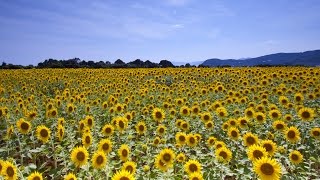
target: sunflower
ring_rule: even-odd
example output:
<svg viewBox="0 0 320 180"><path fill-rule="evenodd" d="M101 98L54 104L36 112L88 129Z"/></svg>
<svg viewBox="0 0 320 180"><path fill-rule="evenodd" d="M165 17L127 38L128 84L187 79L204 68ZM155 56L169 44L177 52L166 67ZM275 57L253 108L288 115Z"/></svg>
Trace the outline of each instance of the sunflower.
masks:
<svg viewBox="0 0 320 180"><path fill-rule="evenodd" d="M254 134L250 132L247 132L243 137L244 145L246 146L250 146L256 144L257 144L259 139L258 139L257 135Z"/></svg>
<svg viewBox="0 0 320 180"><path fill-rule="evenodd" d="M202 167L200 163L196 160L191 160L193 159L189 160L185 163L184 168L184 169L189 175L193 173L201 173Z"/></svg>
<svg viewBox="0 0 320 180"><path fill-rule="evenodd" d="M313 109L311 108L303 107L305 108L301 108L298 112L299 117L304 121L312 121L314 119L315 113Z"/></svg>
<svg viewBox="0 0 320 180"><path fill-rule="evenodd" d="M116 173L112 176L112 180L135 180L135 179L134 175L130 173L131 172L124 170L120 170L122 171L117 171L117 173Z"/></svg>
<svg viewBox="0 0 320 180"><path fill-rule="evenodd" d="M310 130L310 135L314 138L320 140L320 128L319 127L315 127Z"/></svg>
<svg viewBox="0 0 320 180"><path fill-rule="evenodd" d="M128 126L128 122L127 118L119 116L117 117L115 117L116 125L117 129L121 132L123 132Z"/></svg>
<svg viewBox="0 0 320 180"><path fill-rule="evenodd" d="M129 158L130 150L129 146L126 144L122 144L118 150L118 154L121 160L125 162Z"/></svg>
<svg viewBox="0 0 320 180"><path fill-rule="evenodd" d="M255 119L258 123L262 124L263 123L266 121L266 115L262 112L258 112L256 113L255 114Z"/></svg>
<svg viewBox="0 0 320 180"><path fill-rule="evenodd" d="M159 125L157 129L157 134L161 136L165 134L167 128L163 125Z"/></svg>
<svg viewBox="0 0 320 180"><path fill-rule="evenodd" d="M229 127L237 127L238 125L238 120L232 118L227 121L229 123Z"/></svg>
<svg viewBox="0 0 320 180"><path fill-rule="evenodd" d="M27 180L42 180L43 179L42 174L43 173L40 173L36 171L32 173L27 177Z"/></svg>
<svg viewBox="0 0 320 180"><path fill-rule="evenodd" d="M291 151L289 155L289 158L292 163L296 165L302 162L303 160L303 156L299 151L295 150L293 151Z"/></svg>
<svg viewBox="0 0 320 180"><path fill-rule="evenodd" d="M190 115L190 111L191 111L189 107L185 106L182 106L180 109L180 114L183 116L189 116Z"/></svg>
<svg viewBox="0 0 320 180"><path fill-rule="evenodd" d="M222 117L227 117L228 115L227 109L224 107L219 107L216 109L216 113L219 117L224 118Z"/></svg>
<svg viewBox="0 0 320 180"><path fill-rule="evenodd" d="M300 139L300 133L298 129L296 127L292 126L290 127L289 128L285 130L284 135L285 133L285 137L289 142L293 143L297 143Z"/></svg>
<svg viewBox="0 0 320 180"><path fill-rule="evenodd" d="M79 127L78 128L81 133L82 133L85 128L85 124L84 120L80 120L82 121L79 121Z"/></svg>
<svg viewBox="0 0 320 180"><path fill-rule="evenodd" d="M122 104L118 103L117 103L114 108L116 109L114 110L118 113L119 113L123 112L124 108Z"/></svg>
<svg viewBox="0 0 320 180"><path fill-rule="evenodd" d="M203 180L203 177L201 173L191 173L193 174L189 174L189 180Z"/></svg>
<svg viewBox="0 0 320 180"><path fill-rule="evenodd" d="M56 137L57 135L58 141L60 141L61 142L64 136L65 130L63 126L62 125L58 125L57 132Z"/></svg>
<svg viewBox="0 0 320 180"><path fill-rule="evenodd" d="M260 143L261 146L264 147L267 152L270 156L273 156L277 150L277 144L271 140L262 140Z"/></svg>
<svg viewBox="0 0 320 180"><path fill-rule="evenodd" d="M165 117L165 113L163 109L158 108L154 108L152 112L152 116L155 121L160 122L164 120L166 116Z"/></svg>
<svg viewBox="0 0 320 180"><path fill-rule="evenodd" d="M87 148L92 144L92 136L90 132L88 133L84 133L82 136L82 145Z"/></svg>
<svg viewBox="0 0 320 180"><path fill-rule="evenodd" d="M287 127L286 123L285 122L280 120L277 120L273 122L273 126L272 124L274 130L281 131L285 130Z"/></svg>
<svg viewBox="0 0 320 180"><path fill-rule="evenodd" d="M291 121L293 118L291 114L287 114L285 115L284 116L284 120L289 121Z"/></svg>
<svg viewBox="0 0 320 180"><path fill-rule="evenodd" d="M206 130L207 129L213 129L214 128L214 124L213 121L209 121L205 123Z"/></svg>
<svg viewBox="0 0 320 180"><path fill-rule="evenodd" d="M89 154L86 148L81 146L77 147L76 147L72 150L71 155L71 159L74 164L78 167L82 166L86 164L89 156Z"/></svg>
<svg viewBox="0 0 320 180"><path fill-rule="evenodd" d="M216 157L219 162L228 163L232 158L232 152L226 147L224 146L218 149L216 149L215 154Z"/></svg>
<svg viewBox="0 0 320 180"><path fill-rule="evenodd" d="M141 122L138 122L136 126L135 127L135 128L139 135L145 134L145 133L147 130L147 128L144 121L139 121Z"/></svg>
<svg viewBox="0 0 320 180"><path fill-rule="evenodd" d="M24 134L28 134L31 129L31 124L30 122L25 120L22 118L20 118L16 123L18 129L20 133Z"/></svg>
<svg viewBox="0 0 320 180"><path fill-rule="evenodd" d="M92 128L94 124L94 120L93 116L86 116L84 122L85 120L86 125L91 129Z"/></svg>
<svg viewBox="0 0 320 180"><path fill-rule="evenodd" d="M66 112L68 112L70 114L74 112L76 108L75 107L72 103L68 103L66 108Z"/></svg>
<svg viewBox="0 0 320 180"><path fill-rule="evenodd" d="M200 118L201 116L201 120L204 122L207 122L212 120L212 116L210 112L203 112L205 113L201 113Z"/></svg>
<svg viewBox="0 0 320 180"><path fill-rule="evenodd" d="M285 96L280 96L279 99L279 103L284 106L285 106L289 103L289 99Z"/></svg>
<svg viewBox="0 0 320 180"><path fill-rule="evenodd" d="M17 169L15 165L14 167L14 164L8 161L6 161L2 163L2 175L6 178L4 179L10 180L14 180L18 179L17 174Z"/></svg>
<svg viewBox="0 0 320 180"><path fill-rule="evenodd" d="M190 127L189 123L185 121L183 121L180 126L180 128L184 131L188 131Z"/></svg>
<svg viewBox="0 0 320 180"><path fill-rule="evenodd" d="M299 104L303 102L304 98L303 94L301 93L296 93L294 96L294 98L295 102Z"/></svg>
<svg viewBox="0 0 320 180"><path fill-rule="evenodd" d="M65 175L64 180L77 180L76 176L72 173L67 173L69 174Z"/></svg>
<svg viewBox="0 0 320 180"><path fill-rule="evenodd" d="M99 141L98 147L99 151L102 151L106 153L107 154L111 152L112 150L112 141L109 139L103 139Z"/></svg>
<svg viewBox="0 0 320 180"><path fill-rule="evenodd" d="M226 146L226 144L222 141L216 141L214 145L216 150Z"/></svg>
<svg viewBox="0 0 320 180"><path fill-rule="evenodd" d="M248 157L251 161L255 161L259 159L268 155L268 154L264 147L255 144L255 145L250 146L247 151L247 155Z"/></svg>
<svg viewBox="0 0 320 180"><path fill-rule="evenodd" d="M228 122L224 122L222 125L222 129L223 131L227 131L229 128L229 123Z"/></svg>
<svg viewBox="0 0 320 180"><path fill-rule="evenodd" d="M217 139L215 137L211 136L207 139L207 146L209 147L213 147Z"/></svg>
<svg viewBox="0 0 320 180"><path fill-rule="evenodd" d="M188 134L187 137L187 145L191 147L195 147L197 145L198 141L197 137L193 134Z"/></svg>
<svg viewBox="0 0 320 180"><path fill-rule="evenodd" d="M186 159L186 157L184 153L179 153L176 158L176 161L180 162L184 162Z"/></svg>
<svg viewBox="0 0 320 180"><path fill-rule="evenodd" d="M109 136L113 135L114 131L114 127L110 124L105 124L102 129L101 131L103 135L108 136Z"/></svg>
<svg viewBox="0 0 320 180"><path fill-rule="evenodd" d="M269 117L274 120L277 120L281 118L281 112L279 110L275 109L271 110L269 112Z"/></svg>
<svg viewBox="0 0 320 180"><path fill-rule="evenodd" d="M50 129L43 125L41 125L37 127L36 132L37 138L44 143L48 142L48 141L50 137L51 132Z"/></svg>
<svg viewBox="0 0 320 180"><path fill-rule="evenodd" d="M168 148L166 148L162 150L159 154L160 158L161 156L161 161L167 165L170 166L172 165L175 159L175 154L173 150Z"/></svg>
<svg viewBox="0 0 320 180"><path fill-rule="evenodd" d="M249 118L253 118L255 115L255 113L254 108L250 107L244 110L246 111L244 112L245 116Z"/></svg>
<svg viewBox="0 0 320 180"><path fill-rule="evenodd" d="M191 107L191 110L192 114L198 115L200 112L200 106L196 105L195 105Z"/></svg>
<svg viewBox="0 0 320 180"><path fill-rule="evenodd" d="M63 126L65 122L65 119L63 118L58 118L58 123L56 124Z"/></svg>
<svg viewBox="0 0 320 180"><path fill-rule="evenodd" d="M167 171L171 166L172 168L172 164L165 164L162 160L160 155L157 155L155 159L155 167L160 170L164 172Z"/></svg>
<svg viewBox="0 0 320 180"><path fill-rule="evenodd" d="M92 162L92 164L93 168L97 169L101 169L104 168L107 162L107 158L105 153L102 151L98 151L94 153L91 160Z"/></svg>
<svg viewBox="0 0 320 180"><path fill-rule="evenodd" d="M58 112L56 108L53 108L47 112L47 117L49 117L53 118L57 116L58 114Z"/></svg>
<svg viewBox="0 0 320 180"><path fill-rule="evenodd" d="M186 144L187 139L187 135L186 134L182 132L178 132L177 134L176 132L175 139L177 144L181 146Z"/></svg>
<svg viewBox="0 0 320 180"><path fill-rule="evenodd" d="M136 171L136 167L137 167L136 163L132 161L127 161L123 164L122 169L123 170L127 171L134 175Z"/></svg>
<svg viewBox="0 0 320 180"><path fill-rule="evenodd" d="M281 167L279 163L275 160L268 157L262 157L262 158L254 162L254 172L258 175L261 180L279 180L281 176Z"/></svg>
<svg viewBox="0 0 320 180"><path fill-rule="evenodd" d="M228 136L232 139L234 140L238 140L239 136L240 136L240 132L239 132L238 128L234 127L230 127L232 128L229 128L228 132Z"/></svg>
<svg viewBox="0 0 320 180"><path fill-rule="evenodd" d="M156 146L159 144L160 144L161 140L159 137L155 137L153 141L153 145Z"/></svg>

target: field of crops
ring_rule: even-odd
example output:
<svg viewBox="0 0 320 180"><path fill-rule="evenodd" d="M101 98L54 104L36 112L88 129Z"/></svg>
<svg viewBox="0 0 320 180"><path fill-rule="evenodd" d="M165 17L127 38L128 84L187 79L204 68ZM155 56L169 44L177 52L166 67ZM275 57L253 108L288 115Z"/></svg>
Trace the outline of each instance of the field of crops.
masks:
<svg viewBox="0 0 320 180"><path fill-rule="evenodd" d="M192 180L211 179L320 179L320 68L286 67L271 67L269 68L201 68L117 69L49 69L27 70L0 70L0 179L26 179L30 180L53 179L107 179L122 180L145 179L188 179Z"/></svg>

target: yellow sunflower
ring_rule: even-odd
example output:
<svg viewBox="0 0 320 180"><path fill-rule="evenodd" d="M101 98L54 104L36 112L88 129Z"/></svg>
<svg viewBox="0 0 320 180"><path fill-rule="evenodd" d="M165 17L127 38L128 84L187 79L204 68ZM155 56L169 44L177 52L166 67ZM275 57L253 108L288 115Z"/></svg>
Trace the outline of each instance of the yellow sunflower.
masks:
<svg viewBox="0 0 320 180"><path fill-rule="evenodd" d="M216 150L226 146L226 144L222 141L216 141L214 145Z"/></svg>
<svg viewBox="0 0 320 180"><path fill-rule="evenodd" d="M261 146L264 147L267 152L270 156L272 156L276 153L274 152L277 152L277 144L271 140L262 140L260 143Z"/></svg>
<svg viewBox="0 0 320 180"><path fill-rule="evenodd" d="M88 133L84 133L82 136L82 145L84 145L84 147L88 148L92 143L92 136L90 132Z"/></svg>
<svg viewBox="0 0 320 180"><path fill-rule="evenodd" d="M211 136L207 139L207 146L209 147L213 147L217 139L215 137Z"/></svg>
<svg viewBox="0 0 320 180"><path fill-rule="evenodd" d="M188 134L187 137L187 145L191 147L195 147L197 145L198 141L197 137L193 134Z"/></svg>
<svg viewBox="0 0 320 180"><path fill-rule="evenodd" d="M269 113L269 117L274 120L276 120L280 119L282 115L280 111L276 109L272 109L274 110L270 110Z"/></svg>
<svg viewBox="0 0 320 180"><path fill-rule="evenodd" d="M232 160L232 152L226 147L224 146L218 149L216 149L215 154L216 157L219 162L227 163L230 162L231 158Z"/></svg>
<svg viewBox="0 0 320 180"><path fill-rule="evenodd" d="M179 153L176 158L176 161L179 162L184 162L186 159L186 157L184 153Z"/></svg>
<svg viewBox="0 0 320 180"><path fill-rule="evenodd" d="M201 173L202 167L200 163L196 160L191 160L193 159L189 160L185 163L184 168L184 169L189 175L193 173Z"/></svg>
<svg viewBox="0 0 320 180"><path fill-rule="evenodd" d="M109 139L101 139L99 142L98 147L99 151L102 151L106 153L107 154L111 152L112 150L112 141Z"/></svg>
<svg viewBox="0 0 320 180"><path fill-rule="evenodd" d="M131 161L127 161L123 164L122 169L122 170L130 172L131 174L135 174L137 165L136 164L135 162Z"/></svg>
<svg viewBox="0 0 320 180"><path fill-rule="evenodd" d="M104 152L102 151L98 151L94 153L91 160L92 162L92 164L93 168L97 169L101 169L105 167L107 162L107 158Z"/></svg>
<svg viewBox="0 0 320 180"><path fill-rule="evenodd" d="M146 134L144 133L148 130L147 129L146 125L144 121L140 121L140 123L139 121L135 127L136 130L139 135Z"/></svg>
<svg viewBox="0 0 320 180"><path fill-rule="evenodd" d="M310 130L310 135L314 138L320 140L320 128L319 127L315 127Z"/></svg>
<svg viewBox="0 0 320 180"><path fill-rule="evenodd" d="M303 94L301 93L296 93L294 96L294 98L295 102L299 104L303 102L304 98Z"/></svg>
<svg viewBox="0 0 320 180"><path fill-rule="evenodd" d="M175 154L173 150L168 148L166 148L162 150L159 154L161 158L161 161L167 165L170 166L172 165L175 159Z"/></svg>
<svg viewBox="0 0 320 180"><path fill-rule="evenodd" d="M58 141L60 141L61 142L64 136L65 130L63 126L62 125L58 125L57 132L56 137L57 135Z"/></svg>
<svg viewBox="0 0 320 180"><path fill-rule="evenodd" d="M122 171L116 171L118 172L114 174L111 179L114 180L135 180L135 178L133 174L125 170L120 170Z"/></svg>
<svg viewBox="0 0 320 180"><path fill-rule="evenodd" d="M159 108L154 108L152 114L152 116L155 121L160 122L164 120L166 116L165 117L165 113L164 110L163 110Z"/></svg>
<svg viewBox="0 0 320 180"><path fill-rule="evenodd" d="M159 125L157 128L157 134L161 136L165 134L167 128L163 125Z"/></svg>
<svg viewBox="0 0 320 180"><path fill-rule="evenodd" d="M156 146L161 143L161 139L159 137L155 137L153 141L153 145Z"/></svg>
<svg viewBox="0 0 320 180"><path fill-rule="evenodd" d="M69 174L65 175L64 180L77 180L76 176L72 173L67 173Z"/></svg>
<svg viewBox="0 0 320 180"><path fill-rule="evenodd" d="M227 117L228 116L228 112L226 108L224 107L219 107L216 109L216 113L219 117L224 118L222 117Z"/></svg>
<svg viewBox="0 0 320 180"><path fill-rule="evenodd" d="M264 157L254 162L254 172L258 175L261 180L280 180L281 174L281 167L279 163L275 160L268 157Z"/></svg>
<svg viewBox="0 0 320 180"><path fill-rule="evenodd" d="M244 145L246 146L250 146L258 143L259 140L257 135L254 134L250 132L247 132L243 137Z"/></svg>
<svg viewBox="0 0 320 180"><path fill-rule="evenodd" d="M185 106L182 106L180 109L180 115L185 116L189 116L190 115L190 111L191 111L189 107Z"/></svg>
<svg viewBox="0 0 320 180"><path fill-rule="evenodd" d="M262 112L258 112L256 113L255 114L255 119L258 123L262 124L262 123L266 122L266 115Z"/></svg>
<svg viewBox="0 0 320 180"><path fill-rule="evenodd" d="M235 140L239 140L238 139L240 135L240 130L239 132L238 128L234 127L230 127L228 131L228 135L231 139Z"/></svg>
<svg viewBox="0 0 320 180"><path fill-rule="evenodd" d="M189 174L189 180L203 180L203 177L201 173L191 173L193 174Z"/></svg>
<svg viewBox="0 0 320 180"><path fill-rule="evenodd" d="M17 170L16 166L12 163L8 161L6 161L2 163L2 174L5 178L7 180L16 180L18 179L17 174Z"/></svg>
<svg viewBox="0 0 320 180"><path fill-rule="evenodd" d="M28 134L30 132L31 128L31 124L30 122L25 120L22 118L20 118L16 123L16 125L20 133L24 134Z"/></svg>
<svg viewBox="0 0 320 180"><path fill-rule="evenodd" d="M272 124L274 130L280 131L284 131L287 127L286 123L285 122L280 120L277 120L273 122L273 126Z"/></svg>
<svg viewBox="0 0 320 180"><path fill-rule="evenodd" d="M102 134L106 136L110 136L113 135L114 131L114 127L110 124L105 124L102 129L101 132Z"/></svg>
<svg viewBox="0 0 320 180"><path fill-rule="evenodd" d="M255 161L262 158L263 157L267 156L268 154L264 147L254 144L256 145L253 145L249 147L248 146L247 154L248 158L252 161Z"/></svg>
<svg viewBox="0 0 320 180"><path fill-rule="evenodd" d="M293 126L292 126L288 128L287 128L284 133L285 134L285 138L290 142L293 143L297 143L300 139L300 133L298 129L299 128L297 128Z"/></svg>
<svg viewBox="0 0 320 180"><path fill-rule="evenodd" d="M129 157L130 153L130 149L128 145L126 144L122 144L118 150L118 154L121 160L125 162Z"/></svg>
<svg viewBox="0 0 320 180"><path fill-rule="evenodd" d="M86 116L84 120L87 126L91 129L94 125L94 120L93 116L89 116L91 115L87 116Z"/></svg>
<svg viewBox="0 0 320 180"><path fill-rule="evenodd" d="M36 132L37 138L44 143L47 143L50 137L51 132L50 129L43 125L41 125L37 127Z"/></svg>
<svg viewBox="0 0 320 180"><path fill-rule="evenodd" d="M177 134L176 132L175 139L177 144L181 146L186 144L187 139L187 135L186 134L182 132L178 132Z"/></svg>
<svg viewBox="0 0 320 180"><path fill-rule="evenodd" d="M27 177L27 180L42 180L43 179L42 174L36 171L32 173Z"/></svg>
<svg viewBox="0 0 320 180"><path fill-rule="evenodd" d="M300 109L299 108L298 114L300 118L304 121L312 121L314 118L315 114L314 109L305 107Z"/></svg>
<svg viewBox="0 0 320 180"><path fill-rule="evenodd" d="M158 154L155 159L155 164L156 168L164 172L168 170L168 169L174 165L171 164L167 164L163 162L161 157L160 154Z"/></svg>
<svg viewBox="0 0 320 180"><path fill-rule="evenodd" d="M116 126L119 131L122 132L128 127L128 122L127 118L119 116L115 118L116 120Z"/></svg>
<svg viewBox="0 0 320 180"><path fill-rule="evenodd" d="M209 130L214 128L214 124L213 121L209 121L205 123L205 124L206 129L210 129Z"/></svg>
<svg viewBox="0 0 320 180"><path fill-rule="evenodd" d="M289 157L290 161L294 164L296 165L301 163L303 160L303 156L299 151L295 150L291 152L290 151Z"/></svg>
<svg viewBox="0 0 320 180"><path fill-rule="evenodd" d="M89 154L86 148L81 146L80 147L76 147L72 150L71 155L71 159L74 164L78 167L85 165L87 163L89 156Z"/></svg>
<svg viewBox="0 0 320 180"><path fill-rule="evenodd" d="M249 118L253 118L255 115L255 111L253 107L250 107L244 110L246 111L244 112L245 116Z"/></svg>
<svg viewBox="0 0 320 180"><path fill-rule="evenodd" d="M204 122L207 122L212 120L212 116L210 112L203 112L205 113L201 113L200 118L201 116L201 120Z"/></svg>

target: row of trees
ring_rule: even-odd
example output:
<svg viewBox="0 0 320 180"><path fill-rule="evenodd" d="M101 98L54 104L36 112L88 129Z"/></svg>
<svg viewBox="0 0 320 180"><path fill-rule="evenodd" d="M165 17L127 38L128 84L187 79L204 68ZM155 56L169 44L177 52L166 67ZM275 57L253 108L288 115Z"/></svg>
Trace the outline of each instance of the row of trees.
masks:
<svg viewBox="0 0 320 180"><path fill-rule="evenodd" d="M148 60L144 61L137 59L128 63L126 63L120 59L118 59L113 63L106 61L107 62L101 61L96 62L94 61L88 61L82 60L79 58L74 58L72 59L64 60L48 59L42 62L38 63L37 67L32 65L27 66L8 64L7 65L4 61L0 67L2 69L17 69L26 68L24 69L33 68L144 68L171 67L175 67L170 61L166 60L162 60L158 63L155 63Z"/></svg>

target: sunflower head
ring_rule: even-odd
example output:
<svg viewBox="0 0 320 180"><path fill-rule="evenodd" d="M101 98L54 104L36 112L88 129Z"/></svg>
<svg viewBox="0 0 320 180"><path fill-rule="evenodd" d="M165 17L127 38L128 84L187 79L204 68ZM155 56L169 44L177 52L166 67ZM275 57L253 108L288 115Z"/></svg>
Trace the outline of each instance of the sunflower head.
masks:
<svg viewBox="0 0 320 180"><path fill-rule="evenodd" d="M102 134L106 136L110 136L113 135L114 131L114 126L110 124L105 124L102 129L101 132Z"/></svg>
<svg viewBox="0 0 320 180"><path fill-rule="evenodd" d="M99 151L102 151L106 153L107 154L111 152L112 148L112 141L109 139L103 139L99 141L98 147Z"/></svg>
<svg viewBox="0 0 320 180"><path fill-rule="evenodd" d="M202 169L202 167L200 163L196 160L190 160L186 162L184 166L185 171L190 175L190 174L195 173L200 173Z"/></svg>
<svg viewBox="0 0 320 180"><path fill-rule="evenodd" d="M116 171L118 172L114 174L111 179L114 180L133 180L135 179L133 174L128 171L124 170L120 170L122 171Z"/></svg>
<svg viewBox="0 0 320 180"><path fill-rule="evenodd" d="M51 131L50 129L43 125L39 125L41 126L38 126L36 130L37 138L43 143L47 143L50 137Z"/></svg>
<svg viewBox="0 0 320 180"><path fill-rule="evenodd" d="M135 127L136 130L138 134L143 135L141 134L146 134L144 133L148 130L147 129L146 125L144 121L140 121L140 123L139 121Z"/></svg>
<svg viewBox="0 0 320 180"><path fill-rule="evenodd" d="M20 118L17 122L16 124L18 129L20 133L24 134L28 134L30 132L31 128L31 124L30 122L25 120L22 118Z"/></svg>
<svg viewBox="0 0 320 180"><path fill-rule="evenodd" d="M136 171L136 167L137 167L136 163L132 161L127 161L123 164L122 169L122 170L127 171L134 175Z"/></svg>
<svg viewBox="0 0 320 180"><path fill-rule="evenodd" d="M129 157L130 153L130 149L128 145L126 144L122 144L118 150L118 154L120 158L122 161L126 161Z"/></svg>
<svg viewBox="0 0 320 180"><path fill-rule="evenodd" d="M229 128L228 133L228 135L231 139L236 140L238 139L240 135L240 130L239 132L238 128L234 127L230 127L232 128Z"/></svg>
<svg viewBox="0 0 320 180"><path fill-rule="evenodd" d="M286 129L284 135L285 133L285 138L291 143L297 143L300 139L300 133L298 129L299 128L297 128L293 126L290 127Z"/></svg>
<svg viewBox="0 0 320 180"><path fill-rule="evenodd" d="M296 165L301 163L303 160L303 156L299 151L295 150L291 152L290 151L289 157L290 161L294 164Z"/></svg>
<svg viewBox="0 0 320 180"><path fill-rule="evenodd" d="M310 134L313 138L320 140L320 128L319 127L315 127L311 129Z"/></svg>
<svg viewBox="0 0 320 180"><path fill-rule="evenodd" d="M304 107L304 108L299 109L298 114L301 120L302 119L304 121L312 121L314 119L315 113L313 109L311 108Z"/></svg>
<svg viewBox="0 0 320 180"><path fill-rule="evenodd" d="M258 175L261 180L279 179L280 179L281 173L281 167L279 163L273 159L272 159L268 157L263 157L254 162L254 172Z"/></svg>
<svg viewBox="0 0 320 180"><path fill-rule="evenodd" d="M250 132L246 133L243 137L243 139L245 146L250 146L258 143L258 136Z"/></svg>
<svg viewBox="0 0 320 180"><path fill-rule="evenodd" d="M17 176L17 169L15 165L14 167L14 164L8 161L4 161L3 163L3 160L1 164L2 166L2 172L1 174L7 179L13 180L14 179L18 179Z"/></svg>
<svg viewBox="0 0 320 180"><path fill-rule="evenodd" d="M71 155L71 159L74 164L78 167L85 165L87 163L89 156L89 154L86 148L79 146L81 147L77 147L72 150Z"/></svg>
<svg viewBox="0 0 320 180"><path fill-rule="evenodd" d="M42 180L43 179L42 174L36 171L32 173L27 177L27 180Z"/></svg>
<svg viewBox="0 0 320 180"><path fill-rule="evenodd" d="M255 161L262 158L262 157L266 157L268 154L264 147L263 147L259 145L253 145L249 147L247 153L248 157L251 161Z"/></svg>
<svg viewBox="0 0 320 180"><path fill-rule="evenodd" d="M277 144L271 140L264 140L260 142L260 145L265 148L266 152L271 156L275 155L274 154L277 150Z"/></svg>
<svg viewBox="0 0 320 180"><path fill-rule="evenodd" d="M104 168L107 162L107 158L105 153L102 151L98 151L94 153L91 160L92 162L92 166L96 169L100 169Z"/></svg>
<svg viewBox="0 0 320 180"><path fill-rule="evenodd" d="M160 122L165 119L166 115L165 117L165 113L164 110L163 110L159 108L154 108L152 114L153 119L158 122Z"/></svg>
<svg viewBox="0 0 320 180"><path fill-rule="evenodd" d="M166 148L162 150L159 154L161 158L161 161L167 165L170 165L168 166L172 165L175 159L175 154L173 150L168 148Z"/></svg>
<svg viewBox="0 0 320 180"><path fill-rule="evenodd" d="M76 176L74 175L76 174L71 173L67 173L69 174L65 175L64 180L77 180Z"/></svg>
<svg viewBox="0 0 320 180"><path fill-rule="evenodd" d="M227 163L230 162L231 158L232 160L232 152L226 147L224 146L218 149L216 149L215 154L216 157L219 162Z"/></svg>

